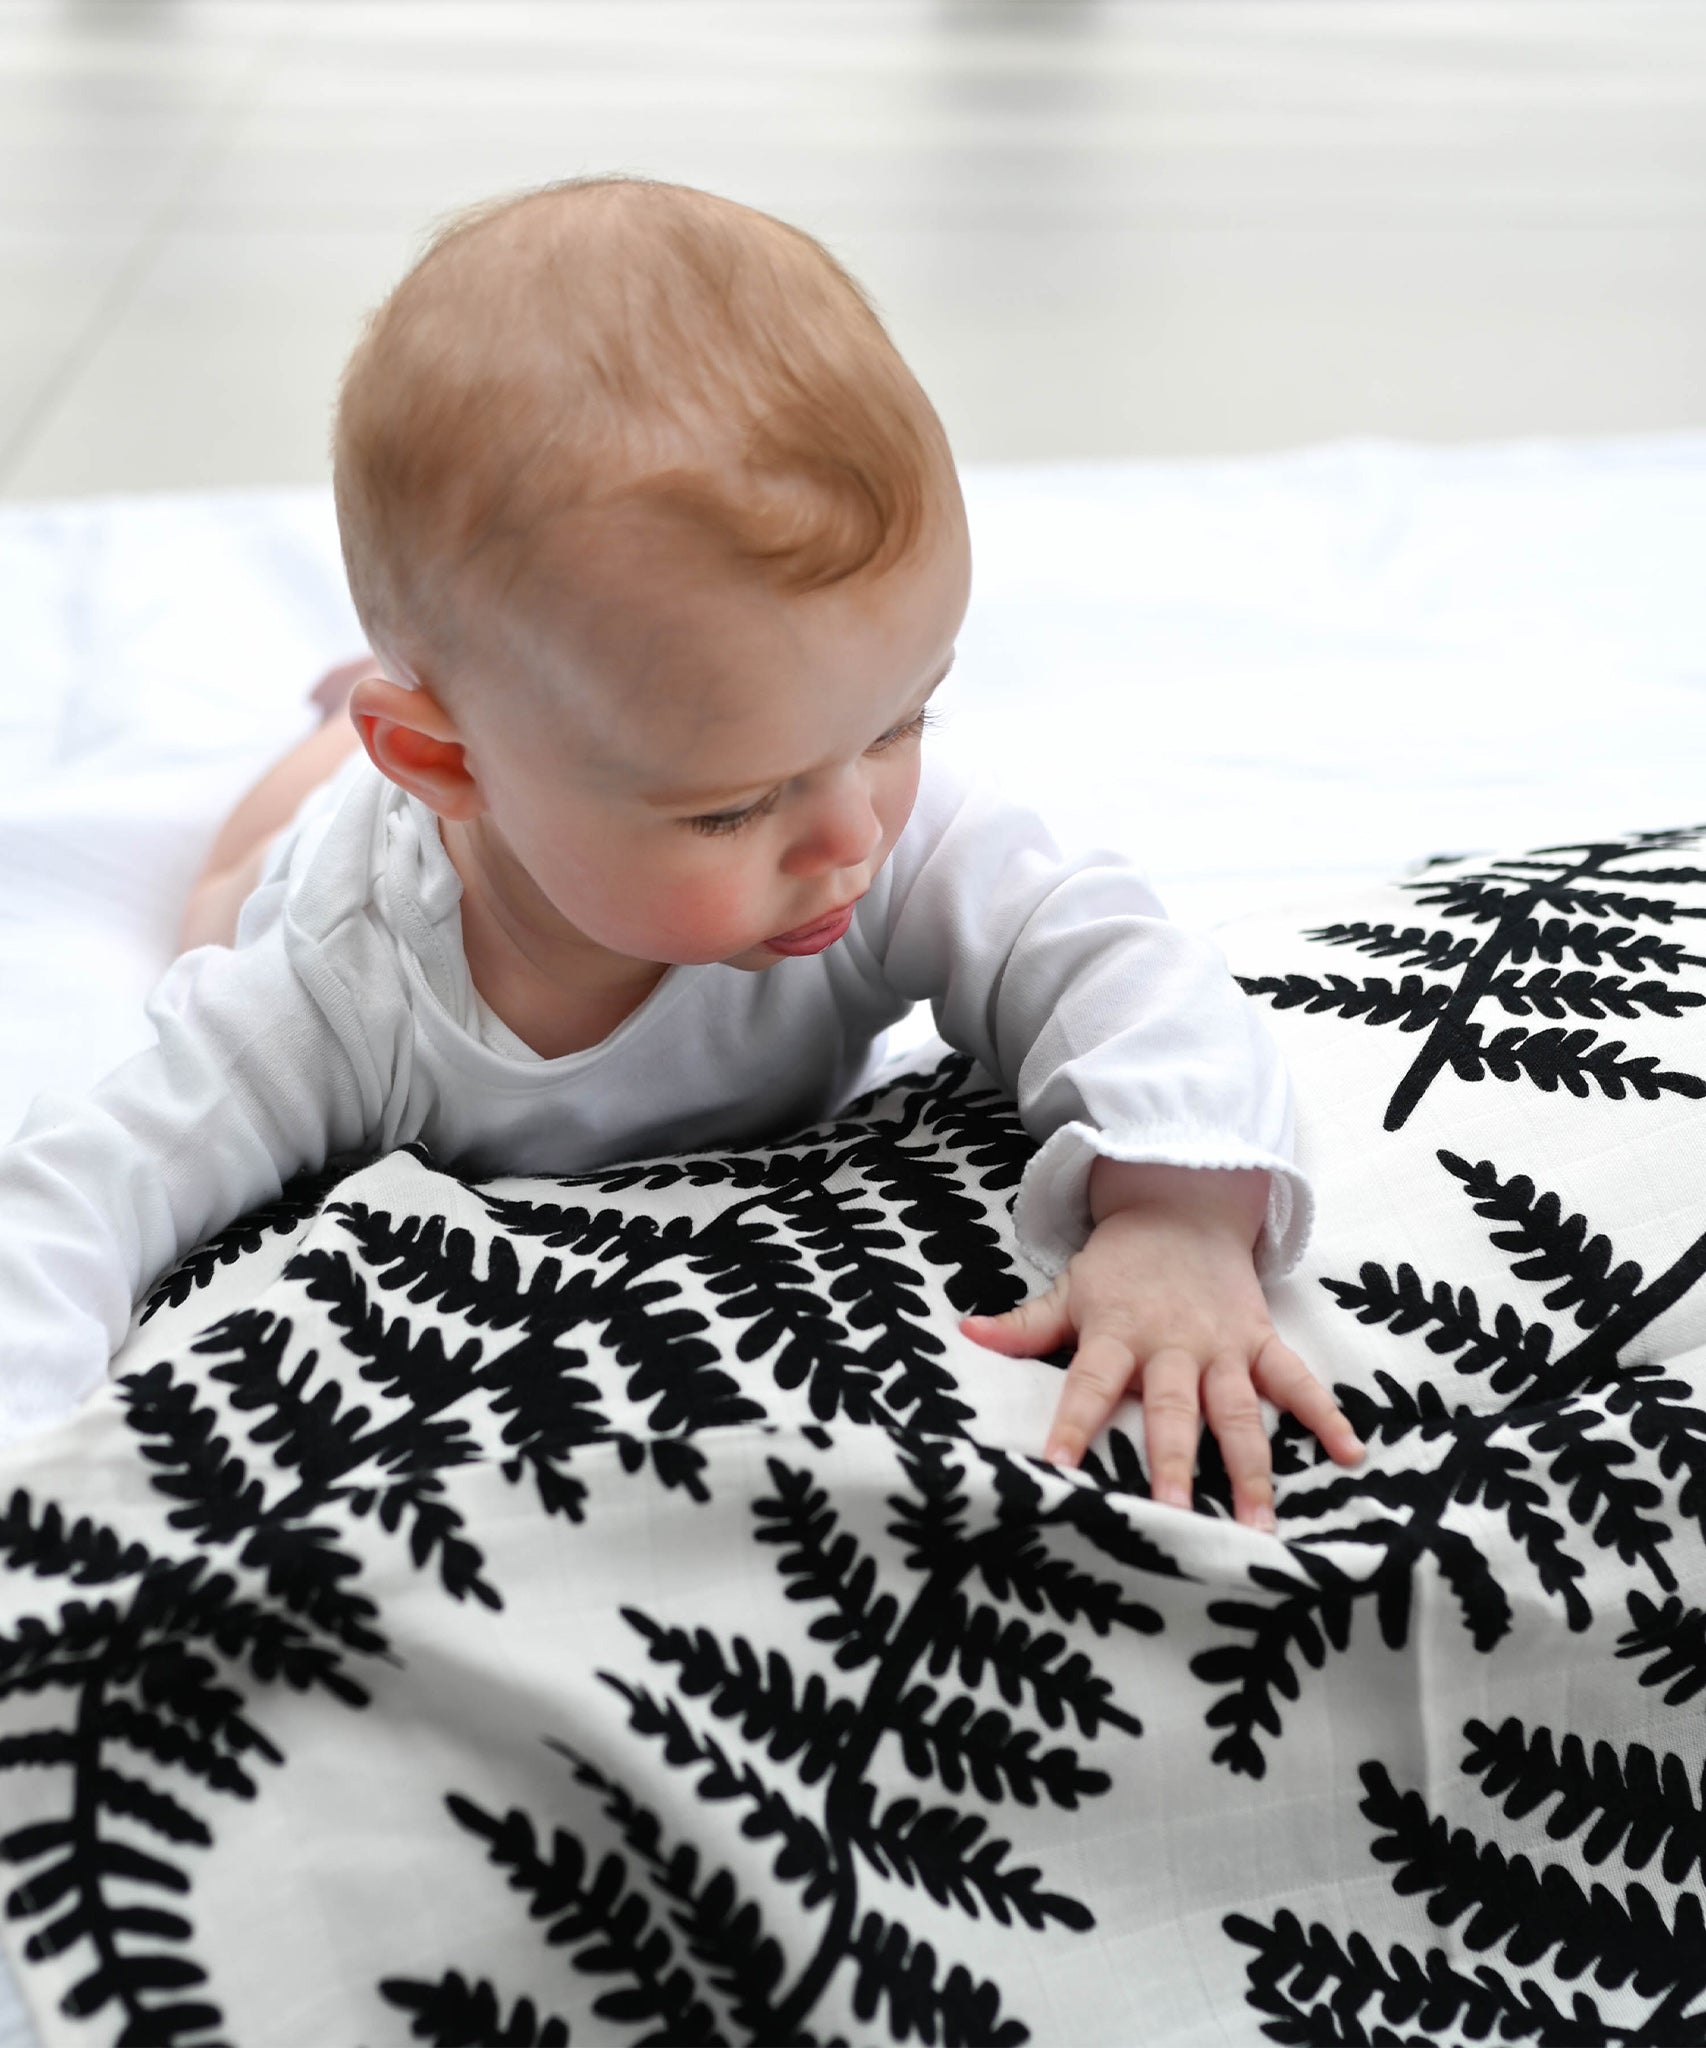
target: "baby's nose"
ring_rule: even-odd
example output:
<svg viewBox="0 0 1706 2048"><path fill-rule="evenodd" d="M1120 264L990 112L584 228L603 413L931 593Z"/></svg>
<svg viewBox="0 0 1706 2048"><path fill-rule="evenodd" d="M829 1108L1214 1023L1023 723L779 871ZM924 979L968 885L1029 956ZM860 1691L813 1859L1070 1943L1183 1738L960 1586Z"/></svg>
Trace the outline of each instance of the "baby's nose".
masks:
<svg viewBox="0 0 1706 2048"><path fill-rule="evenodd" d="M881 842L882 828L862 777L855 774L841 780L814 806L786 864L795 873L810 873L858 866L867 860Z"/></svg>

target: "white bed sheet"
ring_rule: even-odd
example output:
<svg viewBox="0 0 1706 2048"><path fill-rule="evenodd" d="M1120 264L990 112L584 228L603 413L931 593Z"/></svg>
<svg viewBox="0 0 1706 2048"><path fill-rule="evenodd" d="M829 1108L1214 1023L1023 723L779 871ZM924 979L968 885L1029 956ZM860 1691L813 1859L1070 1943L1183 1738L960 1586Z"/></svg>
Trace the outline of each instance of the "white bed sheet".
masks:
<svg viewBox="0 0 1706 2048"><path fill-rule="evenodd" d="M1403 867L1428 854L1693 820L1706 812L1706 434L1631 441L1438 449L1360 443L1252 460L971 468L965 478L976 552L976 588L937 743L1045 810L1068 841L1114 843L1144 863L1177 917L1202 925ZM303 692L322 667L358 647L325 491L284 490L0 506L0 1131L11 1131L37 1089L84 1086L140 1042L140 1001L165 964L181 895L224 811L267 761L313 722Z"/></svg>

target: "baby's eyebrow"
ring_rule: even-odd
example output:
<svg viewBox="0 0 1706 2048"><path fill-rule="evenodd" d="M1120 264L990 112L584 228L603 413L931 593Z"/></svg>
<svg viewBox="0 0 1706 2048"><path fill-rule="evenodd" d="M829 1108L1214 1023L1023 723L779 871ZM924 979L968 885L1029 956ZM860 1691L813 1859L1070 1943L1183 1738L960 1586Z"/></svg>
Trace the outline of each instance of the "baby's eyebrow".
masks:
<svg viewBox="0 0 1706 2048"><path fill-rule="evenodd" d="M737 806L743 799L749 799L779 785L790 777L775 777L716 790L690 789L650 793L644 799L648 806L660 809L680 809L692 807L708 812ZM915 707L914 716L945 679L954 666L956 656L952 654ZM896 723L903 724L907 722L904 718Z"/></svg>

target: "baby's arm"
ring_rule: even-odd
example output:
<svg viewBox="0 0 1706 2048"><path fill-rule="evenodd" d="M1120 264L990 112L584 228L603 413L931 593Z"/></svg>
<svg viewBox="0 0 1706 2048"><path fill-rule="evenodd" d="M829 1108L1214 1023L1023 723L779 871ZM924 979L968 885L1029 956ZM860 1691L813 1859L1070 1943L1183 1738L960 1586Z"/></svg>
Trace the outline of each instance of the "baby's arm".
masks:
<svg viewBox="0 0 1706 2048"><path fill-rule="evenodd" d="M1141 1392L1152 1496L1164 1504L1189 1508L1200 1427L1205 1421L1219 1443L1239 1520L1255 1528L1273 1530L1272 1459L1257 1396L1295 1415L1344 1465L1358 1462L1363 1450L1336 1400L1274 1331L1254 1263L1254 1247L1268 1208L1267 1174L1254 1170L1212 1170L1097 1159L1089 1180L1092 1233L1047 1292L1000 1316L966 1318L965 1334L1007 1355L1036 1356L1076 1343L1044 1455L1073 1466L1127 1393Z"/></svg>
<svg viewBox="0 0 1706 2048"><path fill-rule="evenodd" d="M899 994L930 998L942 1035L1006 1082L1039 1149L1027 1167L1013 1209L1020 1245L1057 1285L1008 1317L972 1320L967 1332L1002 1350L1035 1354L1079 1337L1081 1351L1048 1449L1073 1459L1133 1381L1160 1429L1151 1470L1159 1497L1176 1498L1193 1461L1200 1412L1221 1437L1242 1515L1253 1519L1269 1492L1270 1461L1255 1396L1263 1392L1318 1430L1335 1456L1357 1454L1336 1405L1274 1333L1259 1283L1291 1268L1307 1235L1312 1195L1292 1159L1290 1083L1263 1023L1212 944L1170 923L1141 877L1113 854L1064 859L1035 815L960 785L933 763L889 872L883 973Z"/></svg>
<svg viewBox="0 0 1706 2048"><path fill-rule="evenodd" d="M379 1115L377 1075L330 1024L326 999L304 984L276 927L239 951L210 947L176 962L148 1003L158 1039L82 1098L38 1097L14 1140L0 1151L0 1443L31 1434L68 1414L98 1387L141 1294L160 1272L215 1229L277 1191L292 1173L361 1144Z"/></svg>

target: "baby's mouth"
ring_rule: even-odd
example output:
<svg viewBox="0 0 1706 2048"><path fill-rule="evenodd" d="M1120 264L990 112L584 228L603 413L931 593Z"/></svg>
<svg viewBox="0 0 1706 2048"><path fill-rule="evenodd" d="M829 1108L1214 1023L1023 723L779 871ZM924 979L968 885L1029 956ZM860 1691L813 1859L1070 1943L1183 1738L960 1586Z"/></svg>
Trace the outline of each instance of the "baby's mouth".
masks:
<svg viewBox="0 0 1706 2048"><path fill-rule="evenodd" d="M850 904L807 925L769 938L762 942L767 947L782 954L797 955L813 954L825 950L843 937L850 926L855 905Z"/></svg>

